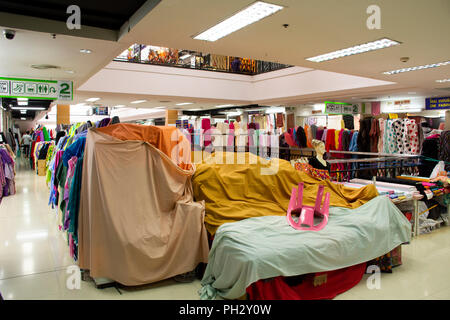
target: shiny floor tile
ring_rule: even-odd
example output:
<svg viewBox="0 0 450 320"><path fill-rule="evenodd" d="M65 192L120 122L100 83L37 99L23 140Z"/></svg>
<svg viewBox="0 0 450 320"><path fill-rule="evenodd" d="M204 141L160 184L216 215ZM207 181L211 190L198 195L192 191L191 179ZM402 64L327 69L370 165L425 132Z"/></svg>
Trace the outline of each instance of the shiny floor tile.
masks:
<svg viewBox="0 0 450 320"><path fill-rule="evenodd" d="M178 283L171 279L166 280L144 286L97 289L92 281L81 281L79 290L68 283L72 274L67 272L69 266L73 266L74 262L70 256L64 233L58 230L58 220L57 211L48 206L49 192L45 182L45 177L39 177L27 167L25 163L20 161L16 179L17 194L3 199L0 205L0 291L5 299L74 299L131 299L135 300L144 299L158 300L199 299L198 291L201 287L200 281L196 280L190 283ZM337 296L334 300L380 300L403 299L450 300L450 227L443 227L428 234L421 235L409 244L402 247L402 255L403 265L393 269L393 274L381 274L379 288L373 288L373 275L366 274L360 283L348 291Z"/></svg>

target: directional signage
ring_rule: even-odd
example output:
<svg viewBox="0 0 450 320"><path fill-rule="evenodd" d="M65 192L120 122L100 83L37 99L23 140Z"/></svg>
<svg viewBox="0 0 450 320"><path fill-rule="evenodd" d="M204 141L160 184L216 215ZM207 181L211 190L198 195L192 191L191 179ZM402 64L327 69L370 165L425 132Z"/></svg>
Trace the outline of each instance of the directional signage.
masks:
<svg viewBox="0 0 450 320"><path fill-rule="evenodd" d="M66 100L70 101L73 100L73 85L72 81L46 80L15 78L10 78L0 77L0 97L11 98L21 98L38 99L61 100Z"/></svg>
<svg viewBox="0 0 450 320"><path fill-rule="evenodd" d="M450 109L450 97L442 97L438 98L427 98L426 101L426 110L431 110L446 109Z"/></svg>
<svg viewBox="0 0 450 320"><path fill-rule="evenodd" d="M338 102L330 102L326 101L325 104L325 113L330 114L360 114L361 112L361 108L360 104L353 104Z"/></svg>

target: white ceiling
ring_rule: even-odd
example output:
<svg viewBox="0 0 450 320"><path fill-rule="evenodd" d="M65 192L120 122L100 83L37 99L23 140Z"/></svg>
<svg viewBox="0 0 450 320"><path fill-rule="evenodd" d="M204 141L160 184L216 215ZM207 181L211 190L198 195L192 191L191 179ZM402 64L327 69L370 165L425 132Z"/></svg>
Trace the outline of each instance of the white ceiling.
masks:
<svg viewBox="0 0 450 320"><path fill-rule="evenodd" d="M74 81L74 88L76 88L99 70L105 65L110 62L113 57L119 54L128 43L85 38L62 35L56 35L55 40L52 35L53 34L16 29L16 34L14 40L8 40L1 36L0 41L0 76L13 77L22 77L39 79L62 80L70 80ZM60 67L60 69L37 70L30 67L33 64L48 64ZM92 54L86 54L80 53L80 49L88 49L92 50ZM64 71L71 70L76 73L71 74ZM0 29L4 29L1 25Z"/></svg>
<svg viewBox="0 0 450 320"><path fill-rule="evenodd" d="M191 37L212 26L252 3L252 0L230 0L224 1L196 0L194 5L186 5L186 0L164 0L138 23L126 37L130 42L194 50L218 54L233 55L306 67L396 82L407 88L421 88L431 95L443 93L432 88L448 87L448 83L438 84L434 80L450 78L450 65L438 68L387 76L381 72L412 66L416 66L450 60L450 43L448 36L450 29L450 0L379 0L375 2L371 0L275 0L269 2L285 6L283 10L269 17L231 34L215 42L196 41ZM308 62L306 58L379 39L385 37L401 42L398 46L320 63ZM381 30L369 30L366 26L366 21L369 16L366 12L367 7L375 3L381 7ZM407 63L400 62L400 57L411 57ZM288 29L281 26L289 23Z"/></svg>

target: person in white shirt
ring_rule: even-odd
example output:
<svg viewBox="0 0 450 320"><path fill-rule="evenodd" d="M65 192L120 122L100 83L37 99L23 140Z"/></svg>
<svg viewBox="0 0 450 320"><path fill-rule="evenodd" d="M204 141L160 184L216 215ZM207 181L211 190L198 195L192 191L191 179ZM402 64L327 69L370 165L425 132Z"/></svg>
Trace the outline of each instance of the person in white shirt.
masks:
<svg viewBox="0 0 450 320"><path fill-rule="evenodd" d="M22 137L22 145L24 150L24 154L27 159L29 156L30 147L32 142L32 138L29 133L29 131L27 131Z"/></svg>

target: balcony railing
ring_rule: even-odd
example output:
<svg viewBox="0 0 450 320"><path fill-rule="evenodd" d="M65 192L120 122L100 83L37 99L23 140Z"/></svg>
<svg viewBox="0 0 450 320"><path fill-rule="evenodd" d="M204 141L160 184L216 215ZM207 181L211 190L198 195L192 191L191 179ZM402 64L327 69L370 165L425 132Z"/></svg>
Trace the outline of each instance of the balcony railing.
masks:
<svg viewBox="0 0 450 320"><path fill-rule="evenodd" d="M118 61L138 63L165 66L211 71L220 72L249 75L255 75L291 67L290 65L244 58L238 57L209 54L194 51L182 50L144 45L135 44L126 50L120 55L113 60Z"/></svg>

